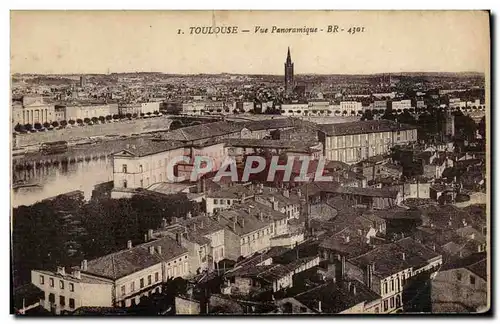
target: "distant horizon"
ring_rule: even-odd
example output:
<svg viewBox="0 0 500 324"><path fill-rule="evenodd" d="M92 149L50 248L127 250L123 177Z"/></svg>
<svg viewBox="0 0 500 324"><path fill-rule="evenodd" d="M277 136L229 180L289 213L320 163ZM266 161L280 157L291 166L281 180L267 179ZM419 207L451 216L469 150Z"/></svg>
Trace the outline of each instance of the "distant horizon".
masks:
<svg viewBox="0 0 500 324"><path fill-rule="evenodd" d="M174 73L158 71L123 71L121 72L97 73L96 72L78 73L49 73L27 72L22 73L18 72L11 73L11 76L18 75L56 76L71 76L94 75L102 75L104 76L114 74L155 74L176 75L185 76L208 75L226 75L249 76L273 76L280 77L285 75L283 74L251 73L236 73L230 72L208 73ZM423 74L474 74L485 75L485 72L473 71L460 71L456 72L450 71L451 72L443 71L406 71L404 72L386 72L364 73L295 73L294 76L364 76L387 75Z"/></svg>

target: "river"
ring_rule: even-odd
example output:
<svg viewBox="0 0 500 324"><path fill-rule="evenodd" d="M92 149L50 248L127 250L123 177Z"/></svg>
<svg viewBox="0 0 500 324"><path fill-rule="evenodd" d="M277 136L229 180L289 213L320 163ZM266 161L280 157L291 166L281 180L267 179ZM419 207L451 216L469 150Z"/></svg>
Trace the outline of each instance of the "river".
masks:
<svg viewBox="0 0 500 324"><path fill-rule="evenodd" d="M65 163L45 165L40 165L35 169L17 170L13 170L13 179L14 183L22 180L33 187L24 187L12 190L12 206L30 205L47 198L75 190L79 190L84 191L85 199L89 200L95 185L101 183L113 180L112 165L112 160L108 158L94 160L72 163Z"/></svg>

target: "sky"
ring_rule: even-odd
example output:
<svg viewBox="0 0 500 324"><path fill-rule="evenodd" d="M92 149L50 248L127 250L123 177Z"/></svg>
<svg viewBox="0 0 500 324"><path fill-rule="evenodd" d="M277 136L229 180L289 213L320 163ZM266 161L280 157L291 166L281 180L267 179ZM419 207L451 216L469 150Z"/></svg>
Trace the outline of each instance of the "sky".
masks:
<svg viewBox="0 0 500 324"><path fill-rule="evenodd" d="M216 11L11 11L11 73L67 74L150 71L177 74L218 73L261 74L282 74L288 45L295 65L295 74L356 74L412 72L488 72L490 45L488 12L475 11ZM190 27L237 26L239 33L227 35L190 35ZM302 34L284 34L270 33L272 27L318 28L318 33ZM345 32L327 33L328 25L339 25ZM353 34L346 33L350 27L364 27L364 31ZM253 33L257 26L268 29L268 33ZM241 33L245 28L250 32ZM179 29L185 34L178 34Z"/></svg>

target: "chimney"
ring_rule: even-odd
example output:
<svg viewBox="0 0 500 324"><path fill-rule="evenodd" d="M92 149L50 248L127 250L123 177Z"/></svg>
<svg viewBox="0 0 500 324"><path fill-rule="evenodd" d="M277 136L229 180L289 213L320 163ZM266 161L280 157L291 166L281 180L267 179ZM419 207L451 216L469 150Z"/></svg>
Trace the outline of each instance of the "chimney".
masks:
<svg viewBox="0 0 500 324"><path fill-rule="evenodd" d="M147 242L149 241L148 234L144 234L144 241Z"/></svg>
<svg viewBox="0 0 500 324"><path fill-rule="evenodd" d="M275 211L279 211L278 201L274 201L273 199L273 208Z"/></svg>
<svg viewBox="0 0 500 324"><path fill-rule="evenodd" d="M354 283L352 286L352 291L353 295L356 295L356 286Z"/></svg>
<svg viewBox="0 0 500 324"><path fill-rule="evenodd" d="M149 253L153 255L155 250L154 247L155 246L149 246Z"/></svg>
<svg viewBox="0 0 500 324"><path fill-rule="evenodd" d="M345 243L349 243L350 239L350 237L351 236L348 235L344 236L344 241Z"/></svg>
<svg viewBox="0 0 500 324"><path fill-rule="evenodd" d="M81 270L83 271L87 271L87 261L85 258L83 261L82 259L81 266Z"/></svg>
<svg viewBox="0 0 500 324"><path fill-rule="evenodd" d="M190 210L186 215L187 220L188 219L192 217L192 214Z"/></svg>
<svg viewBox="0 0 500 324"><path fill-rule="evenodd" d="M150 241L153 237L153 229L149 229L148 232L148 238Z"/></svg>
<svg viewBox="0 0 500 324"><path fill-rule="evenodd" d="M78 279L81 279L81 274L80 270L74 270L72 274L72 276Z"/></svg>
<svg viewBox="0 0 500 324"><path fill-rule="evenodd" d="M243 217L241 220L241 227L243 228L245 225L245 220Z"/></svg>
<svg viewBox="0 0 500 324"><path fill-rule="evenodd" d="M63 275L61 276L65 276L65 267L59 267L58 265L57 269L57 273Z"/></svg>
<svg viewBox="0 0 500 324"><path fill-rule="evenodd" d="M366 266L365 273L365 283L368 288L372 289L373 285L373 273L375 265L376 264L372 263Z"/></svg>
<svg viewBox="0 0 500 324"><path fill-rule="evenodd" d="M195 223L194 222L192 227L194 232L195 231L197 230L197 224Z"/></svg>
<svg viewBox="0 0 500 324"><path fill-rule="evenodd" d="M201 220L200 224L200 228L203 228L204 224L203 220Z"/></svg>
<svg viewBox="0 0 500 324"><path fill-rule="evenodd" d="M402 252L401 255L402 260L406 260L406 256L405 252Z"/></svg>
<svg viewBox="0 0 500 324"><path fill-rule="evenodd" d="M320 299L318 302L318 312L321 313L322 313L322 303Z"/></svg>
<svg viewBox="0 0 500 324"><path fill-rule="evenodd" d="M259 220L262 221L263 221L264 217L263 216L263 212L260 212L259 215Z"/></svg>
<svg viewBox="0 0 500 324"><path fill-rule="evenodd" d="M127 249L131 249L132 247L132 242L133 241L129 240L127 242Z"/></svg>
<svg viewBox="0 0 500 324"><path fill-rule="evenodd" d="M234 216L233 221L233 231L236 231L237 217L238 216Z"/></svg>
<svg viewBox="0 0 500 324"><path fill-rule="evenodd" d="M182 246L182 234L180 233L176 233L176 241L178 245Z"/></svg>
<svg viewBox="0 0 500 324"><path fill-rule="evenodd" d="M301 198L302 194L300 189L298 189L297 192L298 197Z"/></svg>
<svg viewBox="0 0 500 324"><path fill-rule="evenodd" d="M161 227L164 228L168 225L167 224L166 218L162 218L162 220Z"/></svg>
<svg viewBox="0 0 500 324"><path fill-rule="evenodd" d="M162 253L162 248L159 244L157 247L157 252L160 256Z"/></svg>
<svg viewBox="0 0 500 324"><path fill-rule="evenodd" d="M436 246L437 245L433 244L433 251L436 251Z"/></svg>

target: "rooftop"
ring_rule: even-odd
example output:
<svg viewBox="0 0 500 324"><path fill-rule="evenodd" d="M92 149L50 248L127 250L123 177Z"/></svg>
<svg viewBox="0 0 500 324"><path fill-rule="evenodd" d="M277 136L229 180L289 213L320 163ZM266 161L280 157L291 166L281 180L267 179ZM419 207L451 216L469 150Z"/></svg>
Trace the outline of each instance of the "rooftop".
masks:
<svg viewBox="0 0 500 324"><path fill-rule="evenodd" d="M407 130L412 129L416 129L416 127L387 120L370 120L368 121L360 121L343 123L329 124L323 124L319 126L320 131L324 133L329 136L336 136L349 135L369 133L374 133L394 131Z"/></svg>

